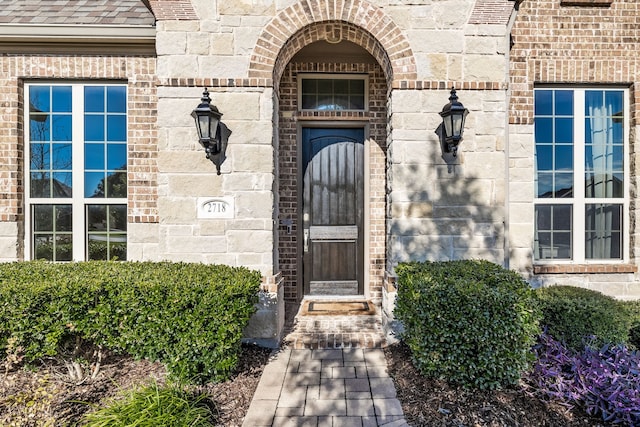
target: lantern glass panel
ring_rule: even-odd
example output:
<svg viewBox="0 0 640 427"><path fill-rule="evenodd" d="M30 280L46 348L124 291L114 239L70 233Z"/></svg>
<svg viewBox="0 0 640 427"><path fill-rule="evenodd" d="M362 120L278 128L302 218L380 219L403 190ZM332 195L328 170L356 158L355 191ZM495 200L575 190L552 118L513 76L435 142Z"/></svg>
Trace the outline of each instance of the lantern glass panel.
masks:
<svg viewBox="0 0 640 427"><path fill-rule="evenodd" d="M452 137L453 133L452 132L453 127L452 126L452 116L446 116L443 118L443 122L445 127L445 137L448 138Z"/></svg>
<svg viewBox="0 0 640 427"><path fill-rule="evenodd" d="M453 132L452 136L455 137L460 137L462 133L463 114L459 113L457 113L452 115L453 127Z"/></svg>

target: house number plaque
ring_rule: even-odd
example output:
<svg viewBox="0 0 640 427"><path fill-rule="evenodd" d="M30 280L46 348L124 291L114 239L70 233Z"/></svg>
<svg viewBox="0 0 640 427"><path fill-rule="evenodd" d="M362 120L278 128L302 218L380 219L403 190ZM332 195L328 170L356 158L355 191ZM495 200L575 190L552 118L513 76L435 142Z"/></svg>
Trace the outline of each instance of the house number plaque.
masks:
<svg viewBox="0 0 640 427"><path fill-rule="evenodd" d="M197 202L198 206L197 211L197 217L200 219L230 219L234 218L234 213L235 209L233 197L217 197L213 198L198 198Z"/></svg>

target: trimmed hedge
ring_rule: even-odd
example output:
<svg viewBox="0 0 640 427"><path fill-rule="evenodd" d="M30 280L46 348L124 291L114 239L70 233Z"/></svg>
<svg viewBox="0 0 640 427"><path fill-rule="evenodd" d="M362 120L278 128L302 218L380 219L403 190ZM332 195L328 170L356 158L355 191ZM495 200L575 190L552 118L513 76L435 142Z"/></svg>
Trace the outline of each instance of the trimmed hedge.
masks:
<svg viewBox="0 0 640 427"><path fill-rule="evenodd" d="M520 275L487 261L452 261L446 262L403 263L397 267L398 281L397 305L394 312L405 328L403 339L411 350L415 365L425 375L443 379L468 387L483 389L493 389L517 383L523 372L527 370L534 358L532 348L540 331L538 325L540 317L534 292Z"/></svg>
<svg viewBox="0 0 640 427"><path fill-rule="evenodd" d="M121 262L97 261L57 264L40 261L0 263L0 355L5 353L8 339L13 336L24 349L27 362L55 354L70 340L79 337L112 350L127 353L137 358L162 361L174 376L183 380L200 382L224 380L237 364L243 330L254 311L261 279L259 272L225 266L181 263Z"/></svg>
<svg viewBox="0 0 640 427"><path fill-rule="evenodd" d="M640 300L635 301L627 301L624 303L631 318L631 325L629 333L629 344L640 350Z"/></svg>
<svg viewBox="0 0 640 427"><path fill-rule="evenodd" d="M550 335L566 344L571 349L579 351L586 345L598 348L605 344L622 344L628 341L631 320L623 303L596 291L570 286L551 286L536 290L539 297L543 314L543 324Z"/></svg>

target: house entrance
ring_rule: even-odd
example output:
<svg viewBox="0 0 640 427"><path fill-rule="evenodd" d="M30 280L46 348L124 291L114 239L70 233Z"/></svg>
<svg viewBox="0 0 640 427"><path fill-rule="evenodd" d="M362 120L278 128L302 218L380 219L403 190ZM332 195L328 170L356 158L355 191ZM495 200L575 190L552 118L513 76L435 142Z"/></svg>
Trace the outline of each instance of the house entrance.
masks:
<svg viewBox="0 0 640 427"><path fill-rule="evenodd" d="M301 197L298 223L302 225L301 236L303 259L302 272L305 295L317 296L324 295L364 295L364 149L365 129L361 127L355 128L303 127L300 140L301 177L298 190Z"/></svg>

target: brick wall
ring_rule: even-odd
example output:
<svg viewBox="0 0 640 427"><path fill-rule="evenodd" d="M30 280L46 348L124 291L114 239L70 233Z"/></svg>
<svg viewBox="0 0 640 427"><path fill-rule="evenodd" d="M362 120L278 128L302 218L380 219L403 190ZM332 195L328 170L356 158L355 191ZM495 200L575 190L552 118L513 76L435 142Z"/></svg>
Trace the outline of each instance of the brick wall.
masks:
<svg viewBox="0 0 640 427"><path fill-rule="evenodd" d="M283 275L285 286L285 298L293 300L301 298L301 288L296 285L298 277L297 204L298 197L297 140L297 122L301 120L364 121L369 123L370 150L367 154L369 158L368 180L370 197L365 206L369 213L369 235L370 243L367 248L369 259L369 296L374 299L381 300L382 281L384 272L385 242L385 174L386 150L386 79L379 64L325 63L303 63L291 62L285 69L279 87L279 144L278 149L279 189L279 209L280 219L293 219L292 233L288 233L285 226L279 228L279 268ZM329 112L315 113L298 111L297 98L297 77L299 72L357 73L366 73L369 77L369 112Z"/></svg>
<svg viewBox="0 0 640 427"><path fill-rule="evenodd" d="M537 284L561 283L580 284L623 298L640 297L640 288L633 273L637 271L639 250L638 205L632 198L630 207L631 233L630 255L631 264L614 268L599 265L544 267L532 265L531 241L534 228L533 209L534 182L533 89L536 84L573 84L577 85L604 84L630 88L630 119L631 125L629 161L631 174L631 196L637 193L638 162L636 144L638 116L640 64L638 53L640 46L640 26L636 23L640 12L640 3L635 0L594 1L590 0L524 0L520 4L512 32L512 43L510 69L511 100L509 113L510 131L510 189L511 267L538 275L532 280Z"/></svg>
<svg viewBox="0 0 640 427"><path fill-rule="evenodd" d="M25 81L44 79L89 81L93 79L124 81L128 83L128 159L128 214L130 223L157 223L157 168L156 164L157 146L156 120L157 102L155 68L155 58L108 56L37 56L5 55L0 58L2 73L0 77L0 165L0 246L0 259L23 259L22 249L24 234L23 164L24 160L23 118L24 110L23 87Z"/></svg>
<svg viewBox="0 0 640 427"><path fill-rule="evenodd" d="M607 7L597 7L589 3L579 6L562 6L560 0L526 0L521 3L513 29L510 70L510 79L512 99L510 114L510 124L533 124L533 83L604 83L625 85L633 87L632 117L635 123L640 95L637 87L640 68L640 27L637 20L640 15L640 3L635 0L615 0Z"/></svg>

